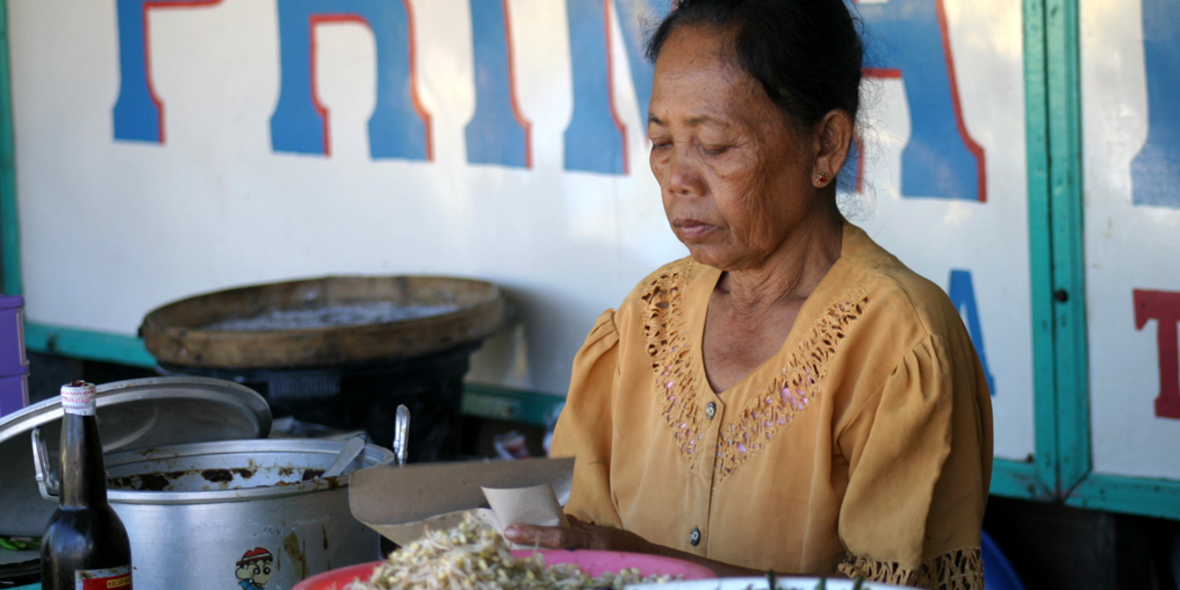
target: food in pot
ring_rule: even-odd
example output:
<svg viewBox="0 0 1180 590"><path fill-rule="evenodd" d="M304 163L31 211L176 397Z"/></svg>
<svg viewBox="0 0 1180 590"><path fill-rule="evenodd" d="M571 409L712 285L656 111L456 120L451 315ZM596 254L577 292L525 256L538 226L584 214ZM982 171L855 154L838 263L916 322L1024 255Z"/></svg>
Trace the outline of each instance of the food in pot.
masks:
<svg viewBox="0 0 1180 590"><path fill-rule="evenodd" d="M622 589L625 584L667 582L680 576L642 576L636 567L591 578L573 564L558 564L547 568L540 554L520 558L512 556L510 544L493 529L478 523L469 517L464 523L445 531L432 531L422 538L390 554L388 560L377 568L368 582L357 580L348 586L346 590L407 590L411 589L444 590L460 589L499 590L533 590L558 588L564 590L599 588Z"/></svg>

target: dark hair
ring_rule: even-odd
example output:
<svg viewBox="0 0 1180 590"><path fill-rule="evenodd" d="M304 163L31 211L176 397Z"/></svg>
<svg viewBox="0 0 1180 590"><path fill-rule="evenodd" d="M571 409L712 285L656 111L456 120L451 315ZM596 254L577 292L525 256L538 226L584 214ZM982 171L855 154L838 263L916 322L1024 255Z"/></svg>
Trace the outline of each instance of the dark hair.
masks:
<svg viewBox="0 0 1180 590"><path fill-rule="evenodd" d="M795 124L811 128L833 109L843 109L856 121L863 56L863 48L856 21L842 0L680 0L651 36L647 46L647 57L654 63L668 37L676 28L697 26L734 31L737 65L759 82L772 102Z"/></svg>

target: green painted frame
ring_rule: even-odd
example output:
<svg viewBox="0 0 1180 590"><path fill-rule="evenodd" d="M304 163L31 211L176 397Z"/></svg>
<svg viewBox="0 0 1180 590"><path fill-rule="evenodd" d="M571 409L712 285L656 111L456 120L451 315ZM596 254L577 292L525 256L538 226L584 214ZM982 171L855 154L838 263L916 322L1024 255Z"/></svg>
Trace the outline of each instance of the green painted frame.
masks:
<svg viewBox="0 0 1180 590"><path fill-rule="evenodd" d="M1058 458L1055 403L1056 383L1053 334L1051 316L1052 239L1049 221L1049 110L1046 82L1048 75L1048 60L1045 31L1046 25L1044 0L1026 0L1022 3L1023 21L1028 219L1030 270L1031 334L1033 346L1034 455L1026 462L996 459L990 493L1001 496L1049 501L1057 497L1057 466Z"/></svg>
<svg viewBox="0 0 1180 590"><path fill-rule="evenodd" d="M1072 506L1180 519L1180 481L1118 477L1091 473L1083 232L1080 95L1078 53L1078 0L1023 0L1030 255L1030 293L1033 317L1035 453L1028 461L995 460L991 490L995 495L1045 501L1061 500ZM6 0L0 0L0 246L2 253L4 291L13 295L23 293L16 189ZM137 337L28 322L24 328L28 350L150 368L156 364ZM466 385L462 410L469 415L541 425L562 398L554 395L479 384Z"/></svg>
<svg viewBox="0 0 1180 590"><path fill-rule="evenodd" d="M1082 131L1077 0L1046 0L1046 22L1047 86L1049 111L1050 209L1052 252L1052 321L1054 330L1057 428L1059 454L1057 490L1059 495L1064 495L1086 476L1090 469L1088 375L1083 234L1084 223L1082 193ZM1087 424L1084 430L1077 428L1083 423Z"/></svg>

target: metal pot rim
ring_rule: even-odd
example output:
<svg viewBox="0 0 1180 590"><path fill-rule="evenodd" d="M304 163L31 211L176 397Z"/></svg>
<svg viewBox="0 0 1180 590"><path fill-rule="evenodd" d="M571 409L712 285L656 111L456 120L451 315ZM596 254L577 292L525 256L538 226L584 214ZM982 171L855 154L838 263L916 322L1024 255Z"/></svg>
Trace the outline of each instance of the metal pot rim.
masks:
<svg viewBox="0 0 1180 590"><path fill-rule="evenodd" d="M347 487L350 480L350 471L335 477L321 478L285 485L272 485L250 488L190 491L108 490L108 498L111 503L134 504L196 504L249 501L336 490ZM254 439L173 445L143 450L125 451L107 455L105 461L108 468L133 463L203 455L248 454L260 452L316 453L335 456L343 447L346 441L318 439ZM357 458L365 462L365 468L390 464L394 457L392 451L369 443Z"/></svg>

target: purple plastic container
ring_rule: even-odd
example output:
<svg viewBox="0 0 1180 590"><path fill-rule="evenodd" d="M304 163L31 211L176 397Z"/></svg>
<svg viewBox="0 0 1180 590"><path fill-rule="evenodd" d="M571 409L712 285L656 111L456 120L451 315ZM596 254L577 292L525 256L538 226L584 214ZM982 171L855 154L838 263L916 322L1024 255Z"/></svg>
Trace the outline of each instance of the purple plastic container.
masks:
<svg viewBox="0 0 1180 590"><path fill-rule="evenodd" d="M29 405L27 381L29 369L25 350L23 328L23 297L16 295L0 296L0 416L13 413Z"/></svg>

